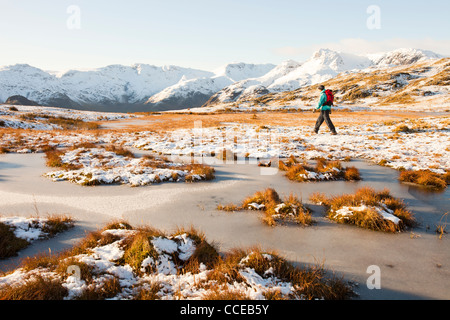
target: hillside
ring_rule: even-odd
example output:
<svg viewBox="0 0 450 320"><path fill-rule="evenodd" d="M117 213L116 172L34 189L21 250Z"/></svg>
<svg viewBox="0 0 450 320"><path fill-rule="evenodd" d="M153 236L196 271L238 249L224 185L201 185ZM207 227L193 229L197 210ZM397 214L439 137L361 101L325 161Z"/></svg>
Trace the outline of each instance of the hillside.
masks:
<svg viewBox="0 0 450 320"><path fill-rule="evenodd" d="M262 77L241 81L223 89L215 94L204 106L211 106L221 103L228 103L245 101L260 98L266 94L277 93L295 90L331 80L346 73L363 72L371 73L375 70L381 70L397 66L405 66L423 61L435 61L441 57L429 51L410 49L399 49L388 53L384 53L361 56L344 53L340 53L326 49L321 49L314 54L311 58L304 63L298 64L288 61L274 69L268 74ZM278 69L283 71L279 73L273 72Z"/></svg>
<svg viewBox="0 0 450 320"><path fill-rule="evenodd" d="M392 67L372 68L361 71L343 72L335 77L322 82L327 88L334 90L336 99L335 104L337 109L395 109L402 105L412 111L443 111L450 110L450 57L442 59L422 60L416 63ZM241 95L234 101L226 103L215 102L206 105L198 111L226 109L237 110L259 110L275 108L280 109L311 109L317 102L319 94L316 84L304 86L298 89L257 95Z"/></svg>

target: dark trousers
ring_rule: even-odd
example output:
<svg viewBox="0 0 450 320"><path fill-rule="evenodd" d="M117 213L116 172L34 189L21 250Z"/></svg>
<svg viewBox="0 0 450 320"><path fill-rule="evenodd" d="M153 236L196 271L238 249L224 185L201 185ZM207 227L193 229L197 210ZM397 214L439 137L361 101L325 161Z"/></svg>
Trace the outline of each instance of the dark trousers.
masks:
<svg viewBox="0 0 450 320"><path fill-rule="evenodd" d="M330 110L322 110L321 109L320 114L315 125L314 131L317 133L319 131L320 127L323 124L324 120L332 133L336 133L336 130L330 118Z"/></svg>

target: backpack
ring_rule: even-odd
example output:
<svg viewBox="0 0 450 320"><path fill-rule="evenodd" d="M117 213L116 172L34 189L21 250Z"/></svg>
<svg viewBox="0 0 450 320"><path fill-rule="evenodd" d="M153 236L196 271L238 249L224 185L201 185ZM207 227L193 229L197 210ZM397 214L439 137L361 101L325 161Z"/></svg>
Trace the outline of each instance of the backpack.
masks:
<svg viewBox="0 0 450 320"><path fill-rule="evenodd" d="M324 105L327 106L333 106L334 100L334 96L333 91L328 89L329 90L325 90L325 93L327 97L326 103L325 101Z"/></svg>

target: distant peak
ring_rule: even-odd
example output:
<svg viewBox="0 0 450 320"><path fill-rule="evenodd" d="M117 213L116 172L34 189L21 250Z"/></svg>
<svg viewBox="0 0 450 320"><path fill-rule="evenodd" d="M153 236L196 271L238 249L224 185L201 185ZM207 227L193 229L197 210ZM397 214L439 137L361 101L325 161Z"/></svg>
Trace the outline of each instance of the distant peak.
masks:
<svg viewBox="0 0 450 320"><path fill-rule="evenodd" d="M316 64L318 63L321 65L328 66L332 66L334 70L335 69L344 64L343 58L341 54L335 51L328 49L323 48L315 52L310 60L309 59L310 63Z"/></svg>
<svg viewBox="0 0 450 320"><path fill-rule="evenodd" d="M218 74L226 74L228 71L236 69L240 69L244 68L247 64L243 62L239 62L235 61L236 62L233 62L223 65L215 70L215 73Z"/></svg>
<svg viewBox="0 0 450 320"><path fill-rule="evenodd" d="M281 63L281 65L286 66L298 66L302 64L294 60L288 59L290 60L286 60Z"/></svg>
<svg viewBox="0 0 450 320"><path fill-rule="evenodd" d="M325 56L338 56L339 54L338 52L330 49L324 48L322 48L314 52L313 57L314 58L319 58Z"/></svg>
<svg viewBox="0 0 450 320"><path fill-rule="evenodd" d="M233 81L238 81L250 78L260 77L267 73L271 70L277 66L270 64L254 64L242 62L233 62L222 66L214 71L216 77L226 77Z"/></svg>
<svg viewBox="0 0 450 320"><path fill-rule="evenodd" d="M163 67L162 65L162 70L165 71L175 71L180 70L180 67L172 65L164 65Z"/></svg>
<svg viewBox="0 0 450 320"><path fill-rule="evenodd" d="M1 68L6 69L13 70L26 69L41 70L28 64L13 64L15 65L10 65L4 66Z"/></svg>
<svg viewBox="0 0 450 320"><path fill-rule="evenodd" d="M371 57L375 64L380 65L405 65L414 63L422 60L429 59L438 59L443 57L431 51L413 48L400 48L387 52L369 55L367 56Z"/></svg>

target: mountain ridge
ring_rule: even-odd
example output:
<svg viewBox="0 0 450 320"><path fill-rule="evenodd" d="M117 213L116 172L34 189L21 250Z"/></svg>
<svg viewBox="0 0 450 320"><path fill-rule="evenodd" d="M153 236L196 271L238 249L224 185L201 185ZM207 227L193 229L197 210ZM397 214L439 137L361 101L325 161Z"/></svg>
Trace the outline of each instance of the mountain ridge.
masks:
<svg viewBox="0 0 450 320"><path fill-rule="evenodd" d="M368 70L356 70L341 73L337 76L321 83L328 89L333 90L335 97L334 110L345 110L349 111L366 110L397 110L443 112L450 112L450 58L441 58L439 59L417 61L415 63ZM241 112L313 110L317 105L319 95L318 84L304 86L293 90L278 92L266 92L256 96L242 95L233 102L218 102L188 111L202 113ZM186 112L185 109L178 112Z"/></svg>
<svg viewBox="0 0 450 320"><path fill-rule="evenodd" d="M134 64L130 66L114 65L88 70L70 70L63 72L50 72L25 64L19 64L0 67L0 101L5 101L12 96L19 95L43 105L88 110L123 112L154 111L189 108L216 103L235 101L244 96L256 96L273 92L293 90L303 86L328 80L340 73L355 69L363 69L394 64L410 63L424 59L434 59L440 57L436 53L418 49L399 49L391 52L362 56L338 52L327 49L320 49L311 58L303 62L288 60L277 65L269 64L254 64L239 62L229 63L213 71L207 71L170 65L160 67L146 64Z"/></svg>
<svg viewBox="0 0 450 320"><path fill-rule="evenodd" d="M327 49L320 49L314 53L312 57L303 63L298 65L279 77L273 77L269 79L265 76L258 78L237 82L230 86L223 89L212 96L204 106L210 106L214 104L235 102L243 99L256 98L263 94L295 90L299 88L324 82L333 78L342 73L358 70L368 70L380 68L386 68L391 66L406 65L423 60L443 58L441 56L432 52L418 49L399 49L389 52L377 54L363 55L358 55L339 52Z"/></svg>

